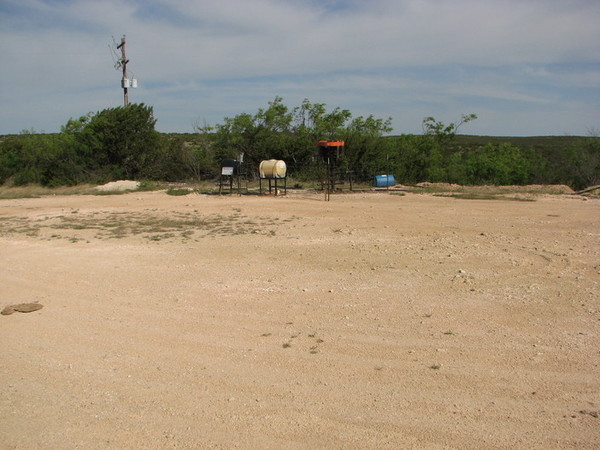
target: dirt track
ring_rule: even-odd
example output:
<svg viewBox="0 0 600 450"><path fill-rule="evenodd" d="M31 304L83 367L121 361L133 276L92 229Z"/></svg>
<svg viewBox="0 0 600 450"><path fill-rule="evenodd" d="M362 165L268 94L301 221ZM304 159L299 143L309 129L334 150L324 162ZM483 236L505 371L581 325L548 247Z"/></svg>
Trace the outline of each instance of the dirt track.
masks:
<svg viewBox="0 0 600 450"><path fill-rule="evenodd" d="M600 448L600 200L569 196L537 196L533 202L441 198L428 195L359 194L334 196L326 203L320 195L294 194L284 197L186 195L178 198L155 192L112 196L62 196L0 201L0 306L37 301L45 306L39 311L0 316L0 448L234 448Z"/></svg>

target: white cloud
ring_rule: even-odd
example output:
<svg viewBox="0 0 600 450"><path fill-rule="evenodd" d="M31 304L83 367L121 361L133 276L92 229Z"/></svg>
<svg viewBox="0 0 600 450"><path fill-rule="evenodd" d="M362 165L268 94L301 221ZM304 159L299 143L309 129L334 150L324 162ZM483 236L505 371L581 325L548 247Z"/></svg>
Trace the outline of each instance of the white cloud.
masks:
<svg viewBox="0 0 600 450"><path fill-rule="evenodd" d="M349 109L356 114L407 117L418 110L417 126L405 131L419 132L422 110L433 108L425 115L436 115L438 110L458 117L472 106L506 115L506 122L497 121L498 134L514 132L538 134L549 127L533 113L527 121L516 124L508 116L507 108L536 111L540 104L577 115L577 109L560 102L575 95L575 104L581 105L580 133L600 122L598 99L600 63L600 2L578 0L566 2L560 0L498 1L443 0L299 1L271 0L169 1L5 0L0 7L0 56L4 62L0 77L3 88L0 99L4 107L0 116L0 134L31 127L54 131L71 116L120 104L119 73L113 69L108 43L126 33L130 72L139 80L140 89L131 92L132 100L154 105L161 126L166 130L190 131L189 123L204 113L211 123L243 111L253 112L278 94L291 102L304 98Z"/></svg>

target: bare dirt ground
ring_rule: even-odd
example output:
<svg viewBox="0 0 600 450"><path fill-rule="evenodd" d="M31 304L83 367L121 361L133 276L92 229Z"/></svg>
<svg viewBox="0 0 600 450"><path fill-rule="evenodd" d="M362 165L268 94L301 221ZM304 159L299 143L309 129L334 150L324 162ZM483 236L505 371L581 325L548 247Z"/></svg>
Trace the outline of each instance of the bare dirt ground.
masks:
<svg viewBox="0 0 600 450"><path fill-rule="evenodd" d="M588 448L600 448L600 200L566 195L536 195L529 201L455 199L410 193L363 193L335 195L326 203L321 194L293 193L285 197L188 195L177 197L158 191L109 196L60 196L0 201L0 309L11 304L40 302L42 310L0 316L0 448Z"/></svg>

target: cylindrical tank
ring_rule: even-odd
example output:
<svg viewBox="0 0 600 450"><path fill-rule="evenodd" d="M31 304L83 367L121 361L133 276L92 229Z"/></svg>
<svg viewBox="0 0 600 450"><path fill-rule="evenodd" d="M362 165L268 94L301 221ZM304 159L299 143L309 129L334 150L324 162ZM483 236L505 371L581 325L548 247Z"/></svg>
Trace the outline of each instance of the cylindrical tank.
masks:
<svg viewBox="0 0 600 450"><path fill-rule="evenodd" d="M282 160L271 159L269 160L264 160L260 163L259 170L260 177L269 179L278 178L286 178L286 163Z"/></svg>
<svg viewBox="0 0 600 450"><path fill-rule="evenodd" d="M385 187L394 186L396 183L394 175L389 174L391 175L376 175L374 178L374 186L377 187Z"/></svg>

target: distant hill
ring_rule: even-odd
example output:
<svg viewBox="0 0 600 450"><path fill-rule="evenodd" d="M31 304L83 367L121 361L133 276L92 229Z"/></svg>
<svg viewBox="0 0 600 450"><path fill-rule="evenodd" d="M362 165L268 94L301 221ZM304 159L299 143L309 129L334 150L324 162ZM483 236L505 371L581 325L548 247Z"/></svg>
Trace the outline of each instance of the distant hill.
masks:
<svg viewBox="0 0 600 450"><path fill-rule="evenodd" d="M530 148L540 150L562 148L566 147L585 137L581 136L542 136L520 137L479 136L477 135L456 135L456 142L460 145L467 147L473 147L490 143L495 144L508 143L523 148Z"/></svg>

